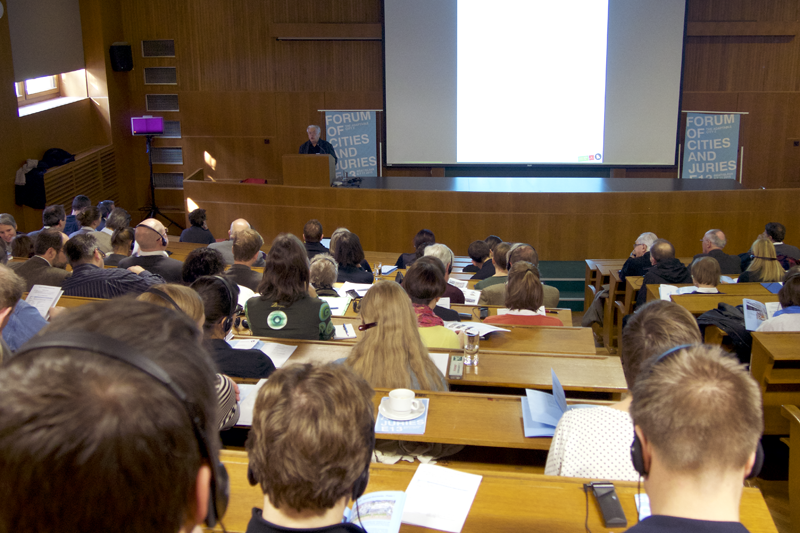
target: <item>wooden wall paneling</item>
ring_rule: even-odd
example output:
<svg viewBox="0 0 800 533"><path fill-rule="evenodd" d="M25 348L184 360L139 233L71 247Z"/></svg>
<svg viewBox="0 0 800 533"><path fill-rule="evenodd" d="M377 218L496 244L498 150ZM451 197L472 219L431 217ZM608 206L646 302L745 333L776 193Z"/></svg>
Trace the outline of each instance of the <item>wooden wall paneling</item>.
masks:
<svg viewBox="0 0 800 533"><path fill-rule="evenodd" d="M86 99L39 113L28 115L19 119L19 132L22 142L22 148L29 158L40 159L47 149L56 147L64 149L72 153L77 153L95 146L102 146L106 140L104 133L105 130L91 100Z"/></svg>
<svg viewBox="0 0 800 533"><path fill-rule="evenodd" d="M205 136L210 137L259 137L264 138L277 136L276 98L274 93L266 92L247 92L243 91L233 92L193 91L180 94L182 136L187 137Z"/></svg>
<svg viewBox="0 0 800 533"><path fill-rule="evenodd" d="M739 110L750 112L746 119L749 127L742 131L740 144L745 147L744 162L744 171L747 187L780 187L783 181L785 140L793 135L788 133L792 105L799 102L797 94L783 93L739 93Z"/></svg>
<svg viewBox="0 0 800 533"><path fill-rule="evenodd" d="M0 144L3 148L0 160L0 175L5 176L0 194L0 212L8 213L21 218L22 209L14 205L14 182L10 177L15 175L18 168L25 163L25 159L31 156L25 154L22 145L19 129L20 128L16 95L11 89L14 83L14 72L11 51L8 15L0 18L0 85L9 89L0 91Z"/></svg>
<svg viewBox="0 0 800 533"><path fill-rule="evenodd" d="M369 92L365 91L349 92L326 92L324 95L324 107L331 110L340 109L347 110L351 109L355 110L366 109L383 109L383 101L382 90Z"/></svg>
<svg viewBox="0 0 800 533"><path fill-rule="evenodd" d="M380 23L381 5L380 0L340 0L333 4L326 4L311 0L272 0L271 4L272 20L277 23Z"/></svg>
<svg viewBox="0 0 800 533"><path fill-rule="evenodd" d="M751 0L689 0L688 5L688 20L694 21L797 21L798 11L797 2L793 0L766 0L755 2Z"/></svg>

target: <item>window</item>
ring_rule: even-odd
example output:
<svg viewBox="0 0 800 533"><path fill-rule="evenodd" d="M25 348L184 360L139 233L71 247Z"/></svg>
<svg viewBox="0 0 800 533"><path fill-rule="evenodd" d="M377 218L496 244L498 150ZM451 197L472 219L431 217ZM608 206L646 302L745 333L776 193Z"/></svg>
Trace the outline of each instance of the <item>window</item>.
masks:
<svg viewBox="0 0 800 533"><path fill-rule="evenodd" d="M15 88L19 106L21 106L41 101L61 97L61 92L59 80L60 76L54 75L15 83Z"/></svg>

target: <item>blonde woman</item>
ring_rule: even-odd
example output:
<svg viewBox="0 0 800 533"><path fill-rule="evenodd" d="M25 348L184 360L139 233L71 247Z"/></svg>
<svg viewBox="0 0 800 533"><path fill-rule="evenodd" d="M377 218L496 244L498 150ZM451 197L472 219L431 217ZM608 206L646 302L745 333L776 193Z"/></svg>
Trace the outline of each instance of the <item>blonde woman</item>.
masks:
<svg viewBox="0 0 800 533"><path fill-rule="evenodd" d="M739 276L738 282L778 282L783 281L785 273L784 269L778 261L775 248L772 242L767 239L758 239L752 244L751 251L753 260L747 270Z"/></svg>
<svg viewBox="0 0 800 533"><path fill-rule="evenodd" d="M175 284L162 284L152 286L145 292L138 296L137 300L147 302L162 307L184 313L197 324L201 332L205 321L204 305L202 300L196 291L186 286ZM229 429L235 425L239 418L238 402L239 398L239 391L237 385L227 376L217 373L215 385L218 401L216 424L220 431Z"/></svg>
<svg viewBox="0 0 800 533"><path fill-rule="evenodd" d="M367 293L362 300L361 313L363 336L354 347L344 363L361 376L374 388L408 388L416 390L448 391L447 381L432 361L418 331L416 316L409 297L400 285L392 281L378 281Z"/></svg>

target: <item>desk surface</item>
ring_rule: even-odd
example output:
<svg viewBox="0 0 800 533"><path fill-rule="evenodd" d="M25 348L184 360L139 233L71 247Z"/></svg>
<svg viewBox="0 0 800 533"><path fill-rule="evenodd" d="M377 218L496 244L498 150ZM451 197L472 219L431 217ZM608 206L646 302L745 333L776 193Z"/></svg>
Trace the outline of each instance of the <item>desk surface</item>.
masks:
<svg viewBox="0 0 800 533"><path fill-rule="evenodd" d="M518 473L489 472L465 468L460 470L483 475L482 480L462 531L466 533L486 532L515 533L522 531L583 532L586 515L586 498L581 485L590 480ZM251 486L247 480L247 457L245 452L223 451L221 457L231 479L231 496L228 510L223 520L228 532L245 532L253 507L263 508L263 495L259 486ZM775 533L777 530L762 496L758 489L744 488L740 507L741 520L750 533ZM370 468L370 478L366 493L387 490L406 490L417 468L416 464L383 465L373 463ZM637 519L634 496L637 492L636 482L614 482L629 526L636 525ZM599 508L594 497L589 497L589 529L596 532L605 531ZM402 532L437 531L404 524L400 527ZM613 530L622 532L624 528Z"/></svg>
<svg viewBox="0 0 800 533"><path fill-rule="evenodd" d="M765 351L769 358L775 361L795 361L800 360L800 351L797 350L800 345L800 332L752 332L753 348L759 347Z"/></svg>

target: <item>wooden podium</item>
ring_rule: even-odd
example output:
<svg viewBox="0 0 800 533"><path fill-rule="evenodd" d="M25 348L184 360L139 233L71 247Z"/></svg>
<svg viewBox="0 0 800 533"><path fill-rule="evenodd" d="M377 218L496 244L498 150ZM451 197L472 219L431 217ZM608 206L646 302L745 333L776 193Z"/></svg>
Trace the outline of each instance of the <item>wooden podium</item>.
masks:
<svg viewBox="0 0 800 533"><path fill-rule="evenodd" d="M335 165L334 158L328 154L300 154L296 155L284 155L282 160L283 164L283 185L296 186L330 187L334 180L335 176Z"/></svg>

